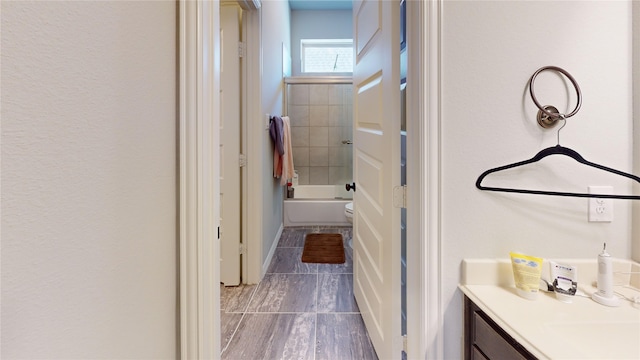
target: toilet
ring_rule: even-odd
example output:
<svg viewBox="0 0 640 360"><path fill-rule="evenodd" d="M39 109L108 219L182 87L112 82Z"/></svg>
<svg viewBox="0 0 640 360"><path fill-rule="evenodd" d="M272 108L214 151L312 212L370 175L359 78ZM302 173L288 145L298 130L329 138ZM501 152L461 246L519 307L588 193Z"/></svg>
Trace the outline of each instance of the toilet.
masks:
<svg viewBox="0 0 640 360"><path fill-rule="evenodd" d="M349 223L353 224L353 202L348 202L350 203L345 204L345 215Z"/></svg>
<svg viewBox="0 0 640 360"><path fill-rule="evenodd" d="M353 202L348 202L350 203L345 204L345 214L346 218L349 223L353 224ZM354 239L350 238L347 243L350 248L353 248L353 240Z"/></svg>

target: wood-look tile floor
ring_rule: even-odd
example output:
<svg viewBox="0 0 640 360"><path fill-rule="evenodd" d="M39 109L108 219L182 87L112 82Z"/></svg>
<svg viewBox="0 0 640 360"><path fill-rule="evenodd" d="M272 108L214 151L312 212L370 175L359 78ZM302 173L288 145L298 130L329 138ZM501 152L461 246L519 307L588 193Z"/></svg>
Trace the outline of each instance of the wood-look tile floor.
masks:
<svg viewBox="0 0 640 360"><path fill-rule="evenodd" d="M257 285L247 285L221 288L222 358L233 360L283 359L320 360L378 360L372 346L353 295L353 268L352 249L346 244L351 237L351 227L312 227L306 228L294 227L284 229L271 263L263 280ZM317 264L301 263L305 234L311 232L342 233L345 244L346 264Z"/></svg>

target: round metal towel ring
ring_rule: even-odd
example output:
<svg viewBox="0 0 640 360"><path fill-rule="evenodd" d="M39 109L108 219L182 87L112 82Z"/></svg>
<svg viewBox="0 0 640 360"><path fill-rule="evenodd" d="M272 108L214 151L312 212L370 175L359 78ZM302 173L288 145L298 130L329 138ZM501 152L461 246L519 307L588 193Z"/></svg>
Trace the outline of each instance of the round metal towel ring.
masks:
<svg viewBox="0 0 640 360"><path fill-rule="evenodd" d="M531 77L529 86L530 94L534 103L539 109L537 116L538 123L545 128L549 128L555 126L555 125L559 119L566 119L576 114L581 107L582 97L581 91L575 79L565 70L556 66L546 66L537 70ZM567 114L562 114L558 112L557 108L549 105L543 106L539 103L534 93L534 81L538 74L545 70L554 70L559 72L566 76L572 83L576 91L577 97L577 104L573 111Z"/></svg>

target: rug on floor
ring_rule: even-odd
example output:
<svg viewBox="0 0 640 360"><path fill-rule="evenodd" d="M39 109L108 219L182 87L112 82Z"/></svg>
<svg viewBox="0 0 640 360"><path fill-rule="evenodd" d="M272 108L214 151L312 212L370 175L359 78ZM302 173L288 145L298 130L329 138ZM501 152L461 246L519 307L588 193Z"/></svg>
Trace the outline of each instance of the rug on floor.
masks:
<svg viewBox="0 0 640 360"><path fill-rule="evenodd" d="M301 261L307 263L316 263L337 264L341 264L345 262L345 257L343 239L342 234L330 233L312 233L306 235L304 245Z"/></svg>

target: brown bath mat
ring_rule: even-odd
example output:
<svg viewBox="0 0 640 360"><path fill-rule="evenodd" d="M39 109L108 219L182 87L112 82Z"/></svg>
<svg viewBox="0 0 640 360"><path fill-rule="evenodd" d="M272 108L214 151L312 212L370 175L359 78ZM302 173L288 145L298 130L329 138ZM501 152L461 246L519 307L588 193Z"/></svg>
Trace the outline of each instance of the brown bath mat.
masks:
<svg viewBox="0 0 640 360"><path fill-rule="evenodd" d="M341 264L345 262L345 255L342 235L333 233L327 234L321 233L306 234L303 252L301 260L306 263L316 263Z"/></svg>

